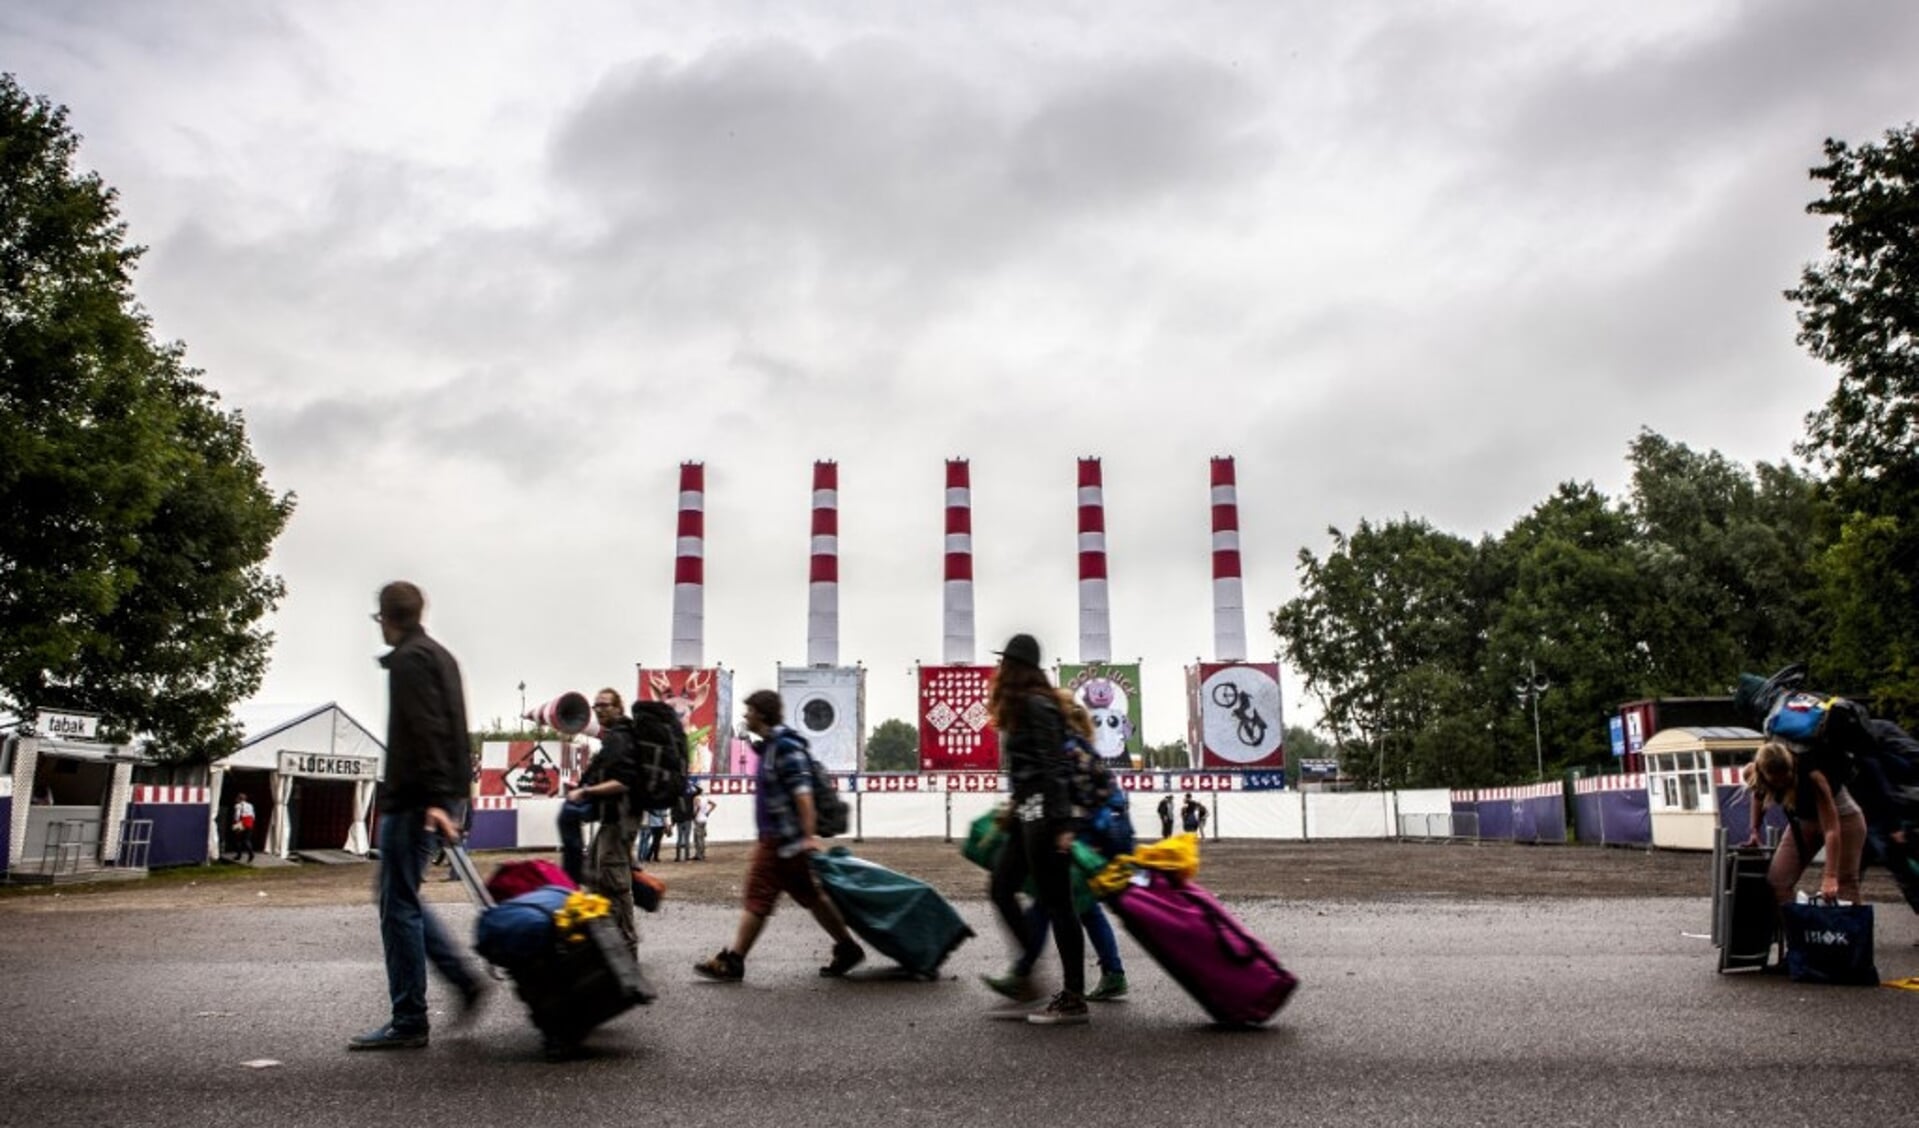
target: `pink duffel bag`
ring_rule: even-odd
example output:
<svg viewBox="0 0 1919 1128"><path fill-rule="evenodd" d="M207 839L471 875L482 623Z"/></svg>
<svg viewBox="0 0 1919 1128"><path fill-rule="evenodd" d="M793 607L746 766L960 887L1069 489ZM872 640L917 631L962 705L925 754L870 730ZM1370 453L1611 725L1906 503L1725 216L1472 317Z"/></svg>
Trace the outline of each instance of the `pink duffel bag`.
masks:
<svg viewBox="0 0 1919 1128"><path fill-rule="evenodd" d="M1298 984L1298 978L1283 968L1268 947L1250 933L1203 886L1155 870L1145 870L1147 884L1129 884L1107 901L1134 939L1219 1023L1254 1026L1268 1021L1284 1005Z"/></svg>
<svg viewBox="0 0 1919 1128"><path fill-rule="evenodd" d="M560 866L545 860L534 859L503 863L496 868L486 882L486 888L496 902L505 902L522 895L549 886L556 886L569 890L578 889L577 885Z"/></svg>

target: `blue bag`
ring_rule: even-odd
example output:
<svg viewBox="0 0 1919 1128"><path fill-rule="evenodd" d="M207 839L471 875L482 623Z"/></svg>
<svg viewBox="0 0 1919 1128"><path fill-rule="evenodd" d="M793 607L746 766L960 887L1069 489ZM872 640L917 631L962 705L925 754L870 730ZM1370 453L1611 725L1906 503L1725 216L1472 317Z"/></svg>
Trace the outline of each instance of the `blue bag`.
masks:
<svg viewBox="0 0 1919 1128"><path fill-rule="evenodd" d="M1823 735L1830 712L1840 699L1802 691L1796 691L1780 695L1767 714L1763 725L1765 733L1802 745L1813 743Z"/></svg>
<svg viewBox="0 0 1919 1128"><path fill-rule="evenodd" d="M1861 904L1841 904L1817 899L1783 905L1787 970L1792 981L1824 984L1877 986L1880 980L1874 959L1872 906Z"/></svg>
<svg viewBox="0 0 1919 1128"><path fill-rule="evenodd" d="M476 926L475 951L490 963L510 970L526 966L548 956L554 945L554 916L565 904L572 890L550 885L500 903L482 912Z"/></svg>

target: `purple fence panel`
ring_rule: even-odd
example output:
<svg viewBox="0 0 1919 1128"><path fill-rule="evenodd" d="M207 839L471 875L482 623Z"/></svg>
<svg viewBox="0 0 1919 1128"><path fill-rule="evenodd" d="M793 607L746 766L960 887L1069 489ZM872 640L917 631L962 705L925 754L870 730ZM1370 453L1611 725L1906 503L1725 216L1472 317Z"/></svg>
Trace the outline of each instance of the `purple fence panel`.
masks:
<svg viewBox="0 0 1919 1128"><path fill-rule="evenodd" d="M1510 799L1479 800L1476 805L1479 822L1479 834L1482 839L1499 840L1510 840L1513 836L1513 803Z"/></svg>
<svg viewBox="0 0 1919 1128"><path fill-rule="evenodd" d="M1530 800L1515 799L1510 801L1511 809L1511 839L1516 842L1532 842L1537 840L1538 835L1537 831L1536 808Z"/></svg>
<svg viewBox="0 0 1919 1128"><path fill-rule="evenodd" d="M512 848L518 845L517 826L518 812L514 810L476 810L471 813L471 825L466 843L472 849L499 849Z"/></svg>
<svg viewBox="0 0 1919 1128"><path fill-rule="evenodd" d="M187 803L129 804L127 818L151 820L152 831L147 860L148 869L205 864L208 860L208 829L210 814L208 805Z"/></svg>
<svg viewBox="0 0 1919 1128"><path fill-rule="evenodd" d="M11 796L0 797L0 872L5 872L10 866L11 813L13 800Z"/></svg>
<svg viewBox="0 0 1919 1128"><path fill-rule="evenodd" d="M1521 800L1519 805L1529 810L1534 832L1534 840L1544 843L1563 843L1567 840L1566 811L1563 793Z"/></svg>
<svg viewBox="0 0 1919 1128"><path fill-rule="evenodd" d="M1609 845L1650 846L1652 835L1648 793L1643 790L1606 791L1600 794L1603 841Z"/></svg>
<svg viewBox="0 0 1919 1128"><path fill-rule="evenodd" d="M1586 793L1574 795L1574 819L1573 824L1577 839L1581 844L1605 844L1602 799L1602 793Z"/></svg>
<svg viewBox="0 0 1919 1128"><path fill-rule="evenodd" d="M1750 794L1741 786L1718 785L1715 790L1719 825L1729 829L1728 840L1735 847L1745 842L1750 832ZM1776 838L1789 832L1789 823L1782 809L1776 806L1766 811L1763 826L1773 829Z"/></svg>

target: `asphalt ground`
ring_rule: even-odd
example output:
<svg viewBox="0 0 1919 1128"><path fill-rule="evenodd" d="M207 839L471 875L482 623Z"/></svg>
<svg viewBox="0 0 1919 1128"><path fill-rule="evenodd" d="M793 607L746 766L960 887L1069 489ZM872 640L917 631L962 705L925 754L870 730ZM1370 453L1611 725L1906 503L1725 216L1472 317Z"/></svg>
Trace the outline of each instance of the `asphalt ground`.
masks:
<svg viewBox="0 0 1919 1128"><path fill-rule="evenodd" d="M987 1021L993 1000L976 976L1003 969L1006 947L983 901L956 902L980 936L959 948L935 983L901 979L875 961L844 982L819 979L828 944L807 916L786 905L770 924L739 986L703 983L689 969L730 937L735 911L710 900L681 900L643 921L642 958L662 997L595 1032L584 1059L549 1065L511 990L497 990L471 1029L439 1027L427 1050L347 1054L345 1038L383 1019L384 981L374 913L366 903L278 904L264 879L249 902L141 903L136 892L0 900L0 1124L383 1124L939 1125L1018 1124L1806 1124L1843 1117L1873 1124L1913 1123L1919 991L1798 986L1781 977L1715 975L1706 895L1479 897L1413 892L1371 898L1231 895L1227 902L1304 982L1287 1009L1260 1030L1222 1031L1122 933L1133 993L1075 1029ZM1919 918L1894 902L1878 909L1877 957L1883 978L1919 975ZM473 909L450 901L437 910L456 935L471 935ZM206 882L224 894L249 892L249 883Z"/></svg>

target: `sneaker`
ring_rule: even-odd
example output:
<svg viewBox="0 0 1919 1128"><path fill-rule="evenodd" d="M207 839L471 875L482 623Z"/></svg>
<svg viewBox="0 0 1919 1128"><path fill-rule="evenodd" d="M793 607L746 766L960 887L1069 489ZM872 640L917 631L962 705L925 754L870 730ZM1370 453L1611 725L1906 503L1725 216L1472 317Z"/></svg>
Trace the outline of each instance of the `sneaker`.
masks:
<svg viewBox="0 0 1919 1128"><path fill-rule="evenodd" d="M1123 997L1128 993L1128 983L1124 973L1103 973L1094 989L1085 996L1087 1002L1115 1001Z"/></svg>
<svg viewBox="0 0 1919 1128"><path fill-rule="evenodd" d="M429 1036L426 1030L410 1032L398 1030L389 1024L350 1038L348 1049L352 1051L425 1048L429 1042Z"/></svg>
<svg viewBox="0 0 1919 1128"><path fill-rule="evenodd" d="M1070 991L1062 990L1056 994L1044 1009L1026 1015L1027 1023L1045 1025L1086 1024L1089 1020L1088 1008L1084 999Z"/></svg>
<svg viewBox="0 0 1919 1128"><path fill-rule="evenodd" d="M1001 976L980 976L981 982L994 992L1012 1001L1022 1003L1037 1003L1041 997L1038 989L1032 982L1030 976L1010 972Z"/></svg>
<svg viewBox="0 0 1919 1128"><path fill-rule="evenodd" d="M818 973L823 977L835 978L841 977L865 960L865 950L857 943L849 939L835 944L831 961L828 965L821 967Z"/></svg>
<svg viewBox="0 0 1919 1128"><path fill-rule="evenodd" d="M723 982L738 982L744 979L743 957L729 949L724 949L708 960L693 965L695 973L705 978Z"/></svg>

